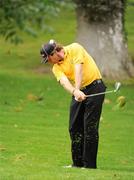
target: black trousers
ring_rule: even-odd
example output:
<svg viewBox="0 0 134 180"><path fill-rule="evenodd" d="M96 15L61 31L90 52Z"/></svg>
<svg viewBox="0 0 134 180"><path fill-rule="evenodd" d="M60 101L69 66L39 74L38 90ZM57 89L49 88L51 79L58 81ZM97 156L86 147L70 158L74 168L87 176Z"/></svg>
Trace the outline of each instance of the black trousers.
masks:
<svg viewBox="0 0 134 180"><path fill-rule="evenodd" d="M82 102L79 102L75 100L73 95L70 107L70 116L69 129L71 141L71 150L72 154L73 166L80 167L93 168L97 168L97 155L99 139L99 122L102 109L102 105L104 100L104 95L101 95L97 96L85 98L87 99ZM82 91L86 94L91 94L95 93L104 92L106 88L106 87L102 81L103 80L96 80L84 89Z"/></svg>

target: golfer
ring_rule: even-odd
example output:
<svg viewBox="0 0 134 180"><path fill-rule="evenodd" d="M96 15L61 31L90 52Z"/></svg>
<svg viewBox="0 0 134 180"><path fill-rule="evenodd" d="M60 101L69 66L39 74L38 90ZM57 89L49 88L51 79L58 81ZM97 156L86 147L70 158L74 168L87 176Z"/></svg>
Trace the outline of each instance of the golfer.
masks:
<svg viewBox="0 0 134 180"><path fill-rule="evenodd" d="M99 122L102 109L102 105L104 100L104 94L102 95L91 97L86 97L86 95L96 93L105 92L106 88L102 80L102 77L98 68L95 63L93 59L82 46L78 43L73 43L69 45L65 46L60 45L56 42L54 40L50 40L49 42L43 45L40 51L42 58L42 62L48 62L53 64L52 70L57 80L72 96L72 100L70 106L70 113L69 130L71 141L72 163L71 167L97 168L97 156L99 137Z"/></svg>

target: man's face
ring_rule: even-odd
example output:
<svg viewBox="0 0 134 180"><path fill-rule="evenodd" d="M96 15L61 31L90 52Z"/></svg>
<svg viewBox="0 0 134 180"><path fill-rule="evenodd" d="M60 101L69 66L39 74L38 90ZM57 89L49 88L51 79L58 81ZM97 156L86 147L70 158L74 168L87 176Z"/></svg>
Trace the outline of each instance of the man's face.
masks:
<svg viewBox="0 0 134 180"><path fill-rule="evenodd" d="M55 50L53 54L52 52L52 54L48 56L48 61L53 64L59 64L63 61L64 57L64 49L59 50L61 51L57 51Z"/></svg>

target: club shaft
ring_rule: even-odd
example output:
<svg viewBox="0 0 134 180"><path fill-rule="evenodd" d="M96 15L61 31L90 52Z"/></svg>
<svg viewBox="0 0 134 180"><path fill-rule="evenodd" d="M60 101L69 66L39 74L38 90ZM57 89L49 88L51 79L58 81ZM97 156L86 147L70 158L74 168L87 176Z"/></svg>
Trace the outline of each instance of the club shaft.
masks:
<svg viewBox="0 0 134 180"><path fill-rule="evenodd" d="M111 93L116 92L115 90L110 90L112 91L108 91L99 93L94 94L86 95L86 97L98 96L99 95Z"/></svg>

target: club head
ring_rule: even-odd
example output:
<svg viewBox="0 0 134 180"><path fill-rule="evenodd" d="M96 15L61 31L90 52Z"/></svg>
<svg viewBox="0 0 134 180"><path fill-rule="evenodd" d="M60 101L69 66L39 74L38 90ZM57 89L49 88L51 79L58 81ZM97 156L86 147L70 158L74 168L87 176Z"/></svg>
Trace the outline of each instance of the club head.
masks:
<svg viewBox="0 0 134 180"><path fill-rule="evenodd" d="M115 84L115 88L114 92L116 92L120 89L121 85L121 83L120 82L116 82Z"/></svg>

